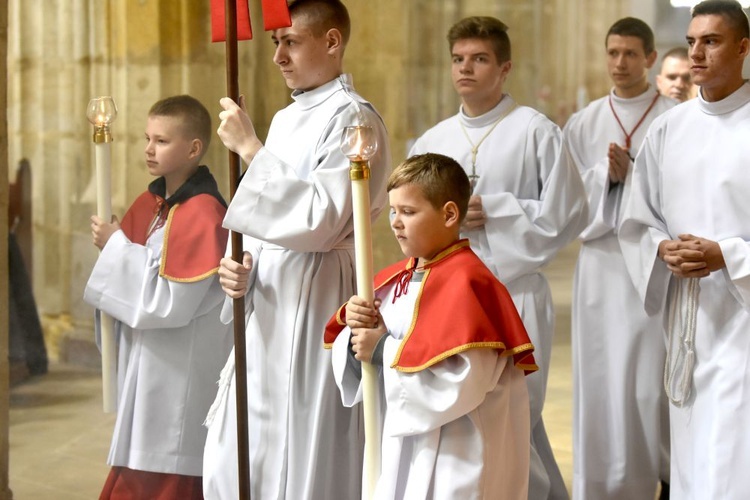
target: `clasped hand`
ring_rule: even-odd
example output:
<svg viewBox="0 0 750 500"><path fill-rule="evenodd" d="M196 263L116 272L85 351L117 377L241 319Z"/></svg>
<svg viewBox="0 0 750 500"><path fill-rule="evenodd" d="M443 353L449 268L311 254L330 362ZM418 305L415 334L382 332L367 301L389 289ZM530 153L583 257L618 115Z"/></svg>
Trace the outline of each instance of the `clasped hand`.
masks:
<svg viewBox="0 0 750 500"><path fill-rule="evenodd" d="M467 213L463 223L463 226L468 229L474 229L479 228L485 225L487 218L484 212L482 204L481 196L477 195L472 195L469 200L469 203Z"/></svg>
<svg viewBox="0 0 750 500"><path fill-rule="evenodd" d="M721 269L726 266L720 246L717 242L689 234L680 234L677 240L663 240L658 246L658 255L667 265L668 269L676 276L683 278L700 278L708 276L711 272Z"/></svg>
<svg viewBox="0 0 750 500"><path fill-rule="evenodd" d="M628 174L630 167L631 159L629 155L629 151L615 143L610 143L608 152L609 164L609 175L611 183L615 184L624 182Z"/></svg>
<svg viewBox="0 0 750 500"><path fill-rule="evenodd" d="M381 315L379 309L381 303L380 299L375 299L373 306L362 298L356 295L351 297L346 306L346 322L351 330L352 334L350 341L357 360L371 362L373 352L378 342L383 335L387 334L387 328Z"/></svg>

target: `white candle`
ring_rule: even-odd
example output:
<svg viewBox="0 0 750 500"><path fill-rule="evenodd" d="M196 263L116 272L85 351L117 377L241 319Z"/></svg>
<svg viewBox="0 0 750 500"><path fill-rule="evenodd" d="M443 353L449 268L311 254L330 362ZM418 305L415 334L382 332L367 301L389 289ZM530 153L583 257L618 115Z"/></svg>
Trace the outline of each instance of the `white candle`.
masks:
<svg viewBox="0 0 750 500"><path fill-rule="evenodd" d="M369 179L352 180L353 211L354 223L357 294L370 303L374 301L373 278L373 262L370 211ZM368 494L367 498L373 498L376 483L380 475L380 452L381 440L379 424L380 420L377 397L378 391L378 375L377 368L370 363L363 361L362 366L363 400L363 407L365 428L364 487Z"/></svg>
<svg viewBox="0 0 750 500"><path fill-rule="evenodd" d="M116 412L117 402L116 355L116 348L114 332L114 319L104 312L100 312L101 353L102 357L102 372L103 410L106 413ZM102 220L110 221L112 217L111 200L111 175L110 171L111 161L111 143L107 142L95 143L97 188L97 214Z"/></svg>
<svg viewBox="0 0 750 500"><path fill-rule="evenodd" d="M373 264L369 181L370 175L369 160L376 151L378 146L376 135L371 127L364 125L346 127L342 134L341 150L350 160L350 178L352 185L352 194L355 248L357 295L372 304L374 299ZM363 408L365 427L364 482L363 488L365 499L373 499L376 484L380 474L380 456L381 436L378 400L378 371L370 362L362 362Z"/></svg>

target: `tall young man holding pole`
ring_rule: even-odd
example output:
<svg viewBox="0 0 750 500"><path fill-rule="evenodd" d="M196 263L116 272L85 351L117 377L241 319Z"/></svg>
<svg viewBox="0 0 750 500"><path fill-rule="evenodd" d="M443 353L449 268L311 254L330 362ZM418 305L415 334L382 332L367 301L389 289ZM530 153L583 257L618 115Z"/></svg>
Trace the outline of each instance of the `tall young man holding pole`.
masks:
<svg viewBox="0 0 750 500"><path fill-rule="evenodd" d="M386 131L376 111L352 89L351 77L342 73L342 60L351 27L346 9L339 0L296 0L289 5L293 26L272 31L276 49L274 56L295 102L275 115L265 145L259 140L244 107L223 98L219 136L226 146L239 154L248 167L227 212L225 227L244 234L245 255L243 265L223 258L220 270L221 282L229 297L246 296L247 306L247 363L251 493L253 499L279 499L356 498L361 494L362 447L360 415L342 407L331 372L329 353L323 350L322 336L328 316L355 291L349 160L339 151L342 129L364 121L376 131L379 149L371 161L372 216L376 217L385 204L385 188L390 158ZM237 480L233 369L231 362L225 370L209 432L204 459L204 492L207 499L236 498Z"/></svg>

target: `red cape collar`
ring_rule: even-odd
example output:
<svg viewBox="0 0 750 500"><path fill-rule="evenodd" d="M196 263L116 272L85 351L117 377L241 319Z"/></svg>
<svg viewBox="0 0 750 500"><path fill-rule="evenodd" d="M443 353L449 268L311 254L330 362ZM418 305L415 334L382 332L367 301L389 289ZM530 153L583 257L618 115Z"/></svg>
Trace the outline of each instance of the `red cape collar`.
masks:
<svg viewBox="0 0 750 500"><path fill-rule="evenodd" d="M123 218L121 228L130 241L144 246L154 227L165 226L165 231L159 273L161 277L174 281L185 282L199 281L217 272L220 260L225 254L228 236L228 231L221 226L226 209L217 198L208 193L198 194L167 209L164 198L147 191L138 197Z"/></svg>
<svg viewBox="0 0 750 500"><path fill-rule="evenodd" d="M528 373L538 370L532 353L534 349L509 293L470 248L468 240L460 240L441 252L432 260L424 265L425 272L410 328L403 339L391 367L402 372L417 372L429 367L455 354L474 348L492 348L497 350L499 355L513 356L515 365ZM403 274L412 272L417 264L416 258L409 258L387 267L377 274L374 281L376 291L398 281ZM324 340L326 347L330 347L345 325L345 305L329 320L325 333ZM427 293L430 300L421 300Z"/></svg>

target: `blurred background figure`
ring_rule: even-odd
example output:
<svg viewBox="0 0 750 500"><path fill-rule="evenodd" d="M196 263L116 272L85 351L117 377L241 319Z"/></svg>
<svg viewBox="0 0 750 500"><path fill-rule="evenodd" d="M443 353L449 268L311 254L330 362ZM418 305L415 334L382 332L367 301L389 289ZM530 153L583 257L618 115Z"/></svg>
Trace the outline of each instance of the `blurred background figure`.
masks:
<svg viewBox="0 0 750 500"><path fill-rule="evenodd" d="M696 96L698 91L697 86L693 85L690 73L690 65L688 57L688 52L686 47L674 47L665 53L662 59L660 72L656 77L656 84L658 89L661 94L676 100L679 102L683 102Z"/></svg>

